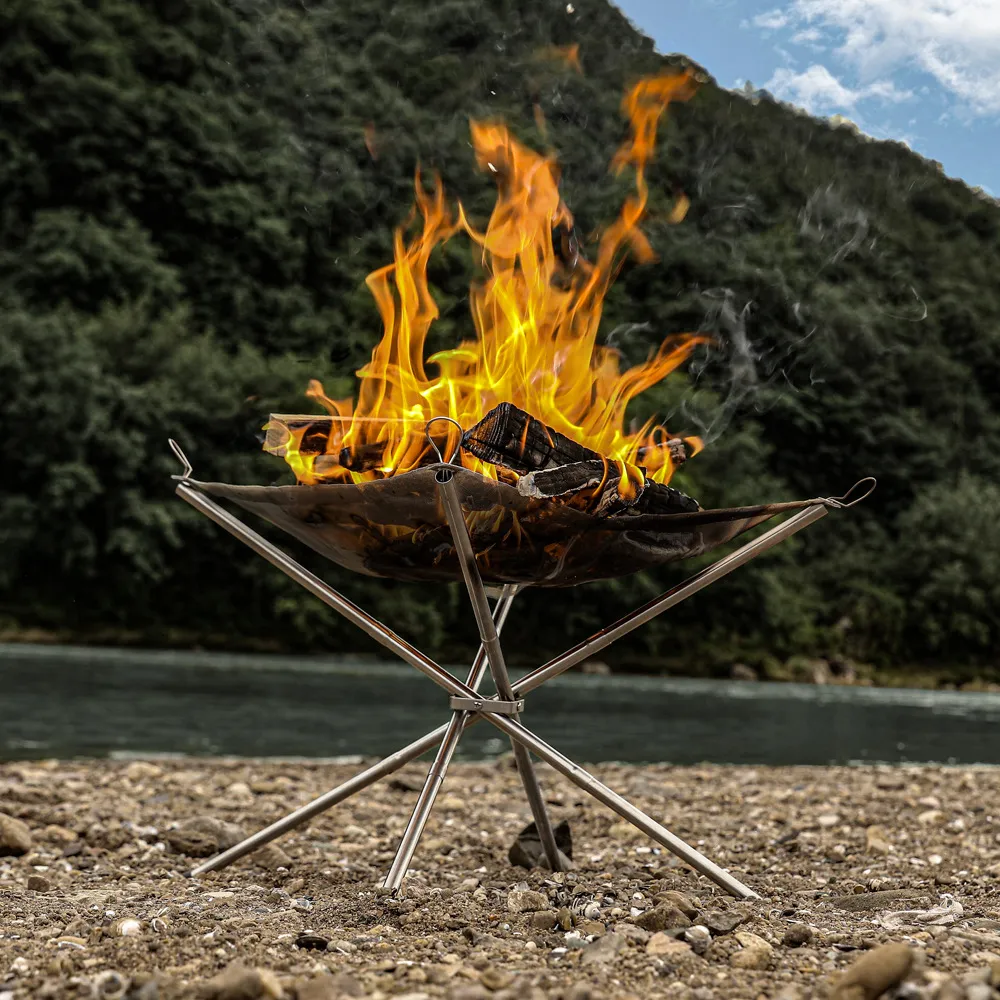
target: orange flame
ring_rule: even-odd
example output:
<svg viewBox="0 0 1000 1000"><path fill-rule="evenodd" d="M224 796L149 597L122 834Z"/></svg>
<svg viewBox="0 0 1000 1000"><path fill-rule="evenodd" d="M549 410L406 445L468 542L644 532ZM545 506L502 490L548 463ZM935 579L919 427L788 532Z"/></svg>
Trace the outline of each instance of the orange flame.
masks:
<svg viewBox="0 0 1000 1000"><path fill-rule="evenodd" d="M375 452L376 466L354 472L335 461L299 452L303 431L294 432L279 448L301 482L362 481L399 474L434 459L424 430L431 417L450 417L467 430L500 402L511 402L555 430L609 458L619 466L623 493L641 479L640 464L652 480L667 482L673 470L665 428L651 421L633 434L623 430L628 402L677 368L703 338L687 334L669 337L646 362L621 372L619 353L596 343L604 298L620 267L626 248L647 262L655 255L638 227L649 199L645 168L654 149L658 123L669 102L689 99L697 87L690 71L642 79L626 96L622 107L632 123L631 135L611 162L616 173L632 166L637 186L614 223L600 237L592 262L557 245L573 232L573 217L558 193L559 171L554 158L536 153L519 143L501 123L471 122L472 140L478 165L495 176L499 195L485 231L475 228L459 203L457 214L451 213L439 178L427 192L417 171L415 212L422 221L419 233L407 239L409 224L394 231L394 261L367 277L385 332L361 371L358 401L329 399L314 379L307 393L336 418L326 448L327 456ZM481 250L485 279L469 290L476 339L424 359L426 337L439 312L428 286L427 267L432 250L462 230ZM462 464L494 479L495 468L462 451ZM458 430L442 421L440 434L448 428L447 454L458 446ZM671 216L682 219L688 202L679 196Z"/></svg>

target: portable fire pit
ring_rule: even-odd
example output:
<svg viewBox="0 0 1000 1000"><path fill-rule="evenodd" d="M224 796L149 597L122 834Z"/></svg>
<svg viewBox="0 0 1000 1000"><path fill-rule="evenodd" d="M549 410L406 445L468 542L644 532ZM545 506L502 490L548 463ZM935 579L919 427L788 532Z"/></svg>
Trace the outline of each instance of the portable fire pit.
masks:
<svg viewBox="0 0 1000 1000"><path fill-rule="evenodd" d="M707 511L676 490L660 491L649 503L675 509L667 513L630 512L641 502L612 515L587 512L604 504L607 474L551 465L562 476L557 496L539 495L541 475L523 474L517 488L453 464L443 460L404 474L359 485L331 484L282 487L237 486L193 480L191 465L174 441L170 444L185 468L177 483L176 493L400 658L430 678L450 695L451 721L193 870L192 875L219 870L439 746L383 886L395 892L401 885L465 728L484 719L509 736L547 865L557 871L565 866L533 767L529 751L737 898L756 897L753 891L534 734L519 721L527 694L824 516L829 509L850 507L872 492L874 479L862 480L843 497ZM704 553L787 511L793 516L512 684L498 638L516 593L526 585L563 586L614 576ZM403 580L465 581L482 643L464 684L211 499L227 499L276 525L334 562L363 573ZM490 697L479 691L488 669L497 691ZM488 602L487 583L500 585L492 611ZM476 447L475 430L462 435L463 447Z"/></svg>
<svg viewBox="0 0 1000 1000"><path fill-rule="evenodd" d="M399 890L464 729L485 719L510 738L544 861L555 871L565 866L531 761L530 752L738 898L755 893L539 738L519 721L527 694L828 513L866 497L875 480L863 480L843 497L704 511L696 501L668 485L676 468L703 447L700 438L677 436L651 418L644 423L629 416L631 400L664 380L711 337L700 332L669 335L643 362L624 369L614 336L598 342L604 299L627 253L645 263L656 256L639 226L650 195L645 169L655 147L657 123L670 102L688 100L698 87L697 72L667 68L632 85L622 105L632 127L610 164L614 171L635 170L635 186L614 222L598 232L589 259L559 190L560 173L554 155L529 150L499 122L471 122L471 140L478 166L497 184L497 200L485 230L474 225L464 210L450 211L439 178L430 192L416 174L416 212L394 235L394 261L366 278L383 323L383 334L362 370L357 400L331 400L314 379L307 392L329 416L271 415L264 449L285 459L298 485L266 487L196 482L180 449L171 442L184 467L177 494L448 692L451 721L194 870L193 875L221 868L438 746L384 886ZM512 684L498 637L515 595L523 587L565 587L622 576L710 551L784 512L792 517ZM326 558L358 573L404 581L465 582L482 643L464 684L216 503L224 499L272 523ZM427 337L438 312L427 268L435 249L460 232L475 246L478 275L467 294L475 338L426 356ZM672 225L683 220L689 202L681 193L659 218ZM488 670L496 688L494 696L479 691ZM491 611L487 587L497 588Z"/></svg>

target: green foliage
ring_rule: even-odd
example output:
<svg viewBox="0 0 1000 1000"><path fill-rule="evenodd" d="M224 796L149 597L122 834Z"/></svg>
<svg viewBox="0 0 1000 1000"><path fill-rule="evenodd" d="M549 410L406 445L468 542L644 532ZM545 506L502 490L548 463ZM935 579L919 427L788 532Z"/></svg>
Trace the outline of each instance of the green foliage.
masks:
<svg viewBox="0 0 1000 1000"><path fill-rule="evenodd" d="M363 276L390 260L392 229L407 217L416 166L437 170L474 219L486 218L494 190L476 170L467 141L469 117L504 117L527 142L559 153L565 197L585 234L613 218L629 179L609 177L606 166L625 129L618 103L628 84L664 62L607 0L455 0L424 2L233 0L15 0L0 11L0 620L21 628L41 627L66 637L356 650L357 633L172 496L167 437L179 439L203 478L242 482L288 481L282 464L260 453L260 428L271 410L303 410L306 380L316 375L345 394L381 332ZM709 446L676 480L708 507L838 493L866 474L879 476L879 491L861 507L832 517L652 624L610 654L616 664L704 673L801 654L839 654L873 661L995 663L998 645L1000 414L1000 209L898 144L870 142L764 99L753 103L707 82L692 101L673 110L652 169L649 233L660 263L627 267L605 306L604 334L635 364L668 333L699 328L716 336L716 346L634 405L637 420L659 411L676 431L704 434ZM528 661L585 635L709 560L565 593L526 594L511 650ZM474 640L459 589L397 586L341 573L305 560L405 634L443 657L466 656ZM456 242L435 254L431 274L441 315L429 345L433 351L467 336L471 255ZM584 74L544 55L546 47L579 43ZM681 226L662 222L678 188L693 204Z"/></svg>

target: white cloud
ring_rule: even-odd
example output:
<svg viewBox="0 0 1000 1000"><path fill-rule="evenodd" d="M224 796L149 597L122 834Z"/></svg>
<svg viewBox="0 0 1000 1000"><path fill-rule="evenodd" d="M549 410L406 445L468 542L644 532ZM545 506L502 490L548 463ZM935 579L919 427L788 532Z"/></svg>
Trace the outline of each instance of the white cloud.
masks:
<svg viewBox="0 0 1000 1000"><path fill-rule="evenodd" d="M874 98L884 101L899 102L912 96L908 91L899 91L890 80L878 80L858 89L843 84L825 65L813 64L803 71L797 72L788 68L778 68L763 87L779 98L802 107L813 114L819 115L852 109L862 100Z"/></svg>
<svg viewBox="0 0 1000 1000"><path fill-rule="evenodd" d="M785 9L769 13L807 30L818 29L833 33L838 41L837 55L854 67L862 80L871 80L905 68L922 70L975 114L1000 114L1000 0L792 0Z"/></svg>
<svg viewBox="0 0 1000 1000"><path fill-rule="evenodd" d="M753 23L755 26L764 30L779 30L787 26L790 20L789 16L778 8L753 17Z"/></svg>

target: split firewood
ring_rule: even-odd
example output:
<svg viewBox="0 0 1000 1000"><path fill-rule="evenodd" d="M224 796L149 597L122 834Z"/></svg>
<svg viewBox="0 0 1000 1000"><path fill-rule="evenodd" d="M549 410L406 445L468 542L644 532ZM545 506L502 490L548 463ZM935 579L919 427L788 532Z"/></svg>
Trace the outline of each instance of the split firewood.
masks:
<svg viewBox="0 0 1000 1000"><path fill-rule="evenodd" d="M697 501L674 488L653 481L647 480L645 487L636 504L630 508L629 513L642 514L667 514L690 513L696 512L701 509Z"/></svg>
<svg viewBox="0 0 1000 1000"><path fill-rule="evenodd" d="M636 504L645 488L640 483L624 497L620 492L620 473L616 465L602 460L590 460L527 473L517 481L517 490L522 496L538 499L549 499L558 498L568 506L573 506L595 515L608 516L621 513Z"/></svg>
<svg viewBox="0 0 1000 1000"><path fill-rule="evenodd" d="M522 475L533 472L576 463L595 461L604 464L602 456L550 428L513 404L505 402L494 408L478 423L465 433L461 444L464 449L485 462L510 469Z"/></svg>
<svg viewBox="0 0 1000 1000"><path fill-rule="evenodd" d="M292 436L302 433L298 451L301 455L318 457L313 469L319 474L329 473L339 467L354 472L367 472L381 467L384 463L386 444L378 440L348 447L338 447L339 438L349 426L351 419L321 415L295 415L271 414L267 427L264 450L282 458L286 453L287 445ZM448 430L444 428L431 435L440 450L447 451ZM438 458L429 446L425 464L435 462ZM331 446L331 434L334 442Z"/></svg>
<svg viewBox="0 0 1000 1000"><path fill-rule="evenodd" d="M682 438L670 438L664 442L649 446L640 448L637 454L637 462L641 463L653 453L655 449L666 448L669 454L672 465L676 467L684 463L687 459L687 446Z"/></svg>

